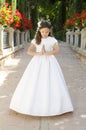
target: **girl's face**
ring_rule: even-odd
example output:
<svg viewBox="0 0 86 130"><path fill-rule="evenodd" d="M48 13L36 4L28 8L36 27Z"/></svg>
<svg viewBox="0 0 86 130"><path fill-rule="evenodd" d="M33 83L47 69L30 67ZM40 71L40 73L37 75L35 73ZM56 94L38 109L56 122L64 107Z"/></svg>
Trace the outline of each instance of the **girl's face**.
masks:
<svg viewBox="0 0 86 130"><path fill-rule="evenodd" d="M47 38L50 32L50 29L46 27L47 28L41 28L40 31L42 38Z"/></svg>

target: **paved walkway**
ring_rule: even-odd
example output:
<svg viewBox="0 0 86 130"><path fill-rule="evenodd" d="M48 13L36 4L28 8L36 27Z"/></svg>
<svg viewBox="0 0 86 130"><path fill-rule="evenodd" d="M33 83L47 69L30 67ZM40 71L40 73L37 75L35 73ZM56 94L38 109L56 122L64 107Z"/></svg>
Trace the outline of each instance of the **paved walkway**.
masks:
<svg viewBox="0 0 86 130"><path fill-rule="evenodd" d="M31 58L31 56L28 56L26 52L27 52L27 46L23 49L16 53L15 57L14 58L7 61L5 66L4 67L0 69L0 130L86 130L86 63L85 63L79 59L75 52L72 51L70 47L66 44L60 44L60 54L56 56L61 67L71 96L74 108L74 113L68 113L60 116L48 117L34 117L26 115L22 115L10 110L9 109L9 105L11 98L12 95L27 65Z"/></svg>

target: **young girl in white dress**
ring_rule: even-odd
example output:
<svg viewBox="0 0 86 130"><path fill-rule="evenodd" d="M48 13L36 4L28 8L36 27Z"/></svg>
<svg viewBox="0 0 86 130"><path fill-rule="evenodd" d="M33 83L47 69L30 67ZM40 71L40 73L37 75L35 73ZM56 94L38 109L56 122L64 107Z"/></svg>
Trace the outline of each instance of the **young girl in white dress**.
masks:
<svg viewBox="0 0 86 130"><path fill-rule="evenodd" d="M51 24L47 21L41 21L38 26L38 27L35 38L32 40L28 50L28 54L33 56L33 57L27 67L20 81L17 86L12 98L10 105L10 109L20 113L35 116L49 116L60 115L64 113L71 112L73 111L73 108L68 90L66 84L65 80L58 62L55 57L54 54L58 54L59 53L59 49L58 42L55 38L51 36Z"/></svg>

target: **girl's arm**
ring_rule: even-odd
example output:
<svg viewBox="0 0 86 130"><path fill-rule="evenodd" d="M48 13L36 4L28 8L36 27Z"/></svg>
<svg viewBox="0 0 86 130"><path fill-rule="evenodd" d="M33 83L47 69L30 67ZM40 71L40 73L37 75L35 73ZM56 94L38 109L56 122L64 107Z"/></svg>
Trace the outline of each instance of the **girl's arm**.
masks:
<svg viewBox="0 0 86 130"><path fill-rule="evenodd" d="M42 50L41 52L35 52L34 48L35 50L35 45L34 44L30 44L30 45L27 52L28 54L33 56L36 55L43 55L43 54Z"/></svg>
<svg viewBox="0 0 86 130"><path fill-rule="evenodd" d="M44 55L49 55L58 54L60 50L58 45L56 44L54 44L53 49L54 50L50 51L44 52Z"/></svg>

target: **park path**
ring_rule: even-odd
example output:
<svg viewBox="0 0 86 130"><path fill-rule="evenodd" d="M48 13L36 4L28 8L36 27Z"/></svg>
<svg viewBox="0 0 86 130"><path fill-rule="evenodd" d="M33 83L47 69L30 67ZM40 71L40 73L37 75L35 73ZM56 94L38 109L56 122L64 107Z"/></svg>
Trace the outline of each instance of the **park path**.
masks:
<svg viewBox="0 0 86 130"><path fill-rule="evenodd" d="M4 67L0 68L0 130L86 130L86 64L85 62L80 60L80 59L74 51L70 48L68 44L64 43L60 42L62 43L59 43L60 48L60 52L56 57L61 67L67 84L72 101L74 108L74 112L72 113L68 113L60 116L44 117L36 117L25 115L19 114L13 111L9 110L9 106L12 95L25 69L29 62L32 57L28 55L27 54L27 49L29 45L25 45L24 49L19 50L21 51L16 52L15 56L13 59L9 59L6 63Z"/></svg>

